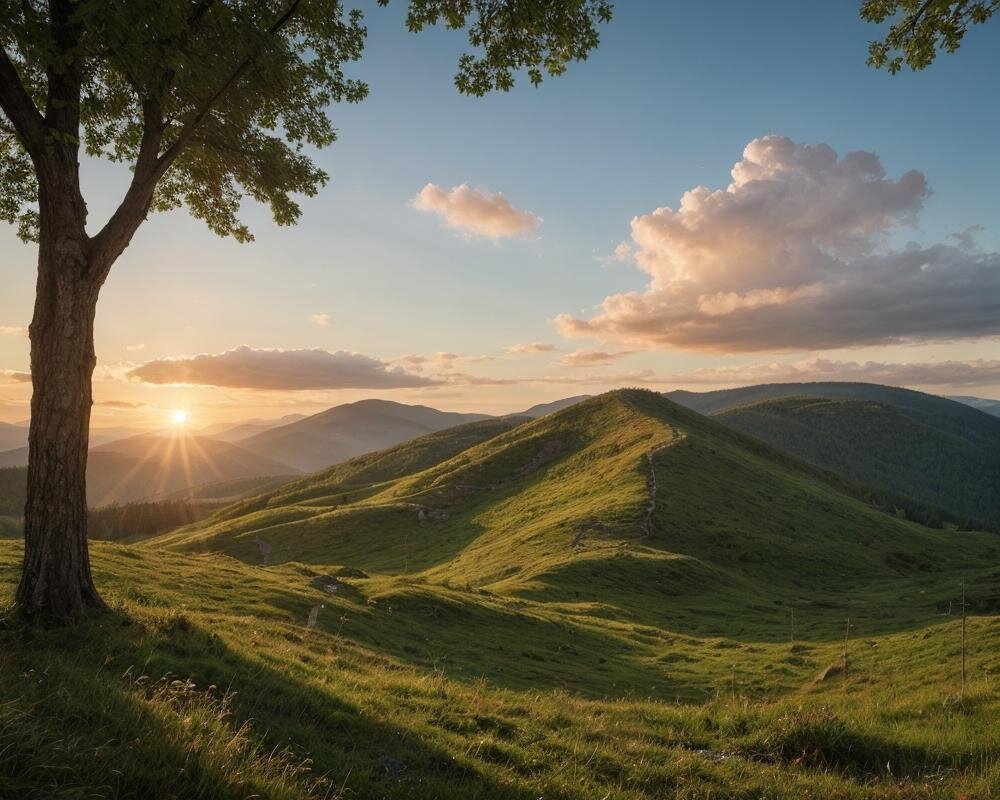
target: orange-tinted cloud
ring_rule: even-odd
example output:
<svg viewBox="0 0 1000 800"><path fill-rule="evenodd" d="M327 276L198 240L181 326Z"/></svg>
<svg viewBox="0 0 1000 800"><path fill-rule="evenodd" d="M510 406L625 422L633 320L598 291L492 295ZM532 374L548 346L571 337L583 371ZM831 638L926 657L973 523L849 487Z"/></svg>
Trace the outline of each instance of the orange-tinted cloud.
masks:
<svg viewBox="0 0 1000 800"><path fill-rule="evenodd" d="M876 154L860 151L839 157L828 145L801 145L783 137L769 136L750 142L732 170L732 182L724 189L694 188L683 195L678 209L664 207L632 220L632 250L622 249L650 278L645 290L608 296L592 319L563 314L555 322L563 335L633 343L642 347L723 352L791 351L889 343L970 338L1000 333L1000 254L974 251L967 235L954 245L887 247L886 236L895 229L914 224L928 191L924 175L912 170L895 180L888 178Z"/></svg>
<svg viewBox="0 0 1000 800"><path fill-rule="evenodd" d="M203 354L187 357L157 359L131 368L126 374L128 378L151 384L190 384L232 388L270 390L367 389L389 389L420 387L437 384L437 380L412 374L403 368L360 354L344 351L331 352L320 349L259 349L242 346L217 354Z"/></svg>
<svg viewBox="0 0 1000 800"><path fill-rule="evenodd" d="M633 350L611 351L605 351L593 349L578 349L561 357L559 361L560 365L575 367L588 367L606 365L637 352Z"/></svg>
<svg viewBox="0 0 1000 800"><path fill-rule="evenodd" d="M472 188L465 184L458 185L449 190L428 182L411 201L411 205L418 210L436 214L442 218L445 225L467 234L495 239L524 236L536 230L541 223L541 219L530 212L513 207L502 194Z"/></svg>
<svg viewBox="0 0 1000 800"><path fill-rule="evenodd" d="M513 345L504 347L505 352L512 355L523 355L538 354L557 351L557 347L551 344L539 342L526 343Z"/></svg>
<svg viewBox="0 0 1000 800"><path fill-rule="evenodd" d="M744 385L759 383L834 381L865 382L904 386L937 386L966 387L1000 385L1000 360L977 359L965 361L952 360L935 362L863 362L841 361L817 358L794 363L763 363L700 369L668 376L670 380L679 384Z"/></svg>

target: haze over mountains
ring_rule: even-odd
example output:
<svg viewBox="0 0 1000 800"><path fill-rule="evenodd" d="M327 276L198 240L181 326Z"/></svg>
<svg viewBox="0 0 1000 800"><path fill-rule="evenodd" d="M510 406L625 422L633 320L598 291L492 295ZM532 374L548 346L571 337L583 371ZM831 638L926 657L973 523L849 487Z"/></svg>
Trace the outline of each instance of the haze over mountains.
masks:
<svg viewBox="0 0 1000 800"><path fill-rule="evenodd" d="M1000 529L1000 419L985 414L976 405L903 389L860 383L810 383L806 384L771 384L700 393L676 391L665 396L690 408L872 490L885 503L894 502L933 525L944 521ZM438 431L493 418L485 414L448 412L374 399L337 406L309 417L295 414L276 419L255 419L187 432L177 429L104 441L111 430L96 435L88 471L88 495L93 506L165 497L212 497L214 502L241 496L254 486L270 486ZM508 418L511 424L553 413L589 399L581 395L534 406ZM0 453L0 467L25 464L27 451L22 447ZM0 441L24 441L26 425L0 426ZM9 475L6 484L15 485L19 479Z"/></svg>
<svg viewBox="0 0 1000 800"><path fill-rule="evenodd" d="M960 396L950 396L947 398L973 407L986 413L995 416L1000 416L1000 400L988 399L962 395Z"/></svg>
<svg viewBox="0 0 1000 800"><path fill-rule="evenodd" d="M301 420L254 435L240 441L242 447L265 457L282 461L302 471L314 471L364 453L376 451L425 434L468 422L484 419L490 415L444 412L425 406L411 406L384 400L372 399L337 406Z"/></svg>

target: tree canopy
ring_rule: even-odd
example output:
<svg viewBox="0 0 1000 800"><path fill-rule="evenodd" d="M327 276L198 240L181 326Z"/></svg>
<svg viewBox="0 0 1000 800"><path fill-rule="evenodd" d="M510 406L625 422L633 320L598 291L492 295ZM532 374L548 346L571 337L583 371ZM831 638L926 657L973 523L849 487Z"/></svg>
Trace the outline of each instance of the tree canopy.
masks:
<svg viewBox="0 0 1000 800"><path fill-rule="evenodd" d="M328 114L331 103L362 101L369 87L344 74L344 65L361 57L366 34L361 10L346 11L339 0L0 0L0 159L0 218L16 225L23 240L38 238L39 165L56 150L66 149L71 157L81 145L87 154L129 164L135 175L121 207L95 239L97 247L120 226L127 239L148 212L185 206L215 232L245 242L253 236L237 215L242 197L248 196L269 206L277 224L293 224L301 213L295 195L313 195L328 179L308 156L308 149L328 146L337 136ZM598 43L598 25L611 19L612 4L604 0L410 0L406 23L413 32L435 25L466 30L470 51L460 57L455 83L460 91L474 95L511 88L520 69L537 85L545 75L560 75L571 61L584 59Z"/></svg>
<svg viewBox="0 0 1000 800"><path fill-rule="evenodd" d="M899 73L904 63L916 72L928 67L935 59L940 49L952 54L958 50L966 33L971 26L986 23L1000 7L1000 0L864 0L861 7L861 18L867 21L878 24L893 20L884 39L869 43L868 64L876 68L885 68L892 74Z"/></svg>

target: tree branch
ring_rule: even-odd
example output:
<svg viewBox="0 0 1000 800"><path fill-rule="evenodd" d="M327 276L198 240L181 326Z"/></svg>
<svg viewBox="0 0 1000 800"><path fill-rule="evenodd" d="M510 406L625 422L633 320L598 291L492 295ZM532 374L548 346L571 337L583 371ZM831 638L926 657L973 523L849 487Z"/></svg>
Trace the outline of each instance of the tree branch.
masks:
<svg viewBox="0 0 1000 800"><path fill-rule="evenodd" d="M105 279L112 264L129 243L134 232L145 218L157 183L162 174L157 171L159 150L162 141L163 127L162 113L159 99L147 99L142 102L143 132L130 184L122 201L102 229L92 240L92 262L95 280L101 283Z"/></svg>
<svg viewBox="0 0 1000 800"><path fill-rule="evenodd" d="M178 136L161 155L157 155L162 141L164 126L159 98L143 100L143 134L131 183L121 203L106 224L93 239L94 280L103 281L112 263L128 245L132 236L147 214L158 182L191 139L202 122L215 106L252 66L257 54L253 52L240 62L229 76L195 111ZM266 31L269 36L281 31L295 15L302 0L293 0L284 12ZM191 24L195 24L212 0L206 0L191 19Z"/></svg>
<svg viewBox="0 0 1000 800"><path fill-rule="evenodd" d="M24 87L16 67L5 50L0 47L0 107L13 125L23 145L36 164L45 157L45 126L43 117Z"/></svg>
<svg viewBox="0 0 1000 800"><path fill-rule="evenodd" d="M246 57L208 99L197 109L192 117L185 124L177 138L167 149L160 158L162 168L159 175L162 175L188 142L197 128L218 102L243 76L253 64L256 57L256 51ZM302 0L293 0L285 11L267 31L268 35L273 35L281 31L294 16Z"/></svg>

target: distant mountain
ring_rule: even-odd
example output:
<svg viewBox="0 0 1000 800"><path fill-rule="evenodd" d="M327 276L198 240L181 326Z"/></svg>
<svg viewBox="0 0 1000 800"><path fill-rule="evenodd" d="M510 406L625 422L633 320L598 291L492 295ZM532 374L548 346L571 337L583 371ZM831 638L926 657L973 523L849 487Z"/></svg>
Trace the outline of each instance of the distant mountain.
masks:
<svg viewBox="0 0 1000 800"><path fill-rule="evenodd" d="M704 393L672 392L667 397L704 413L713 414L720 422L846 478L876 489L902 495L943 511L958 521L965 520L1000 530L1000 420L950 399L904 389L859 383L814 383L810 384L775 384Z"/></svg>
<svg viewBox="0 0 1000 800"><path fill-rule="evenodd" d="M122 503L144 498L165 496L186 488L212 482L264 476L293 475L298 472L296 468L229 443L205 437L184 435L166 436L141 435L105 444L91 450L88 462L88 500L93 507L115 502Z"/></svg>
<svg viewBox="0 0 1000 800"><path fill-rule="evenodd" d="M6 423L0 423L0 468L26 466L28 458L28 424L26 422L13 425ZM90 441L91 447L128 437L138 435L139 431L132 427L117 426L105 428L92 428L90 435Z"/></svg>
<svg viewBox="0 0 1000 800"><path fill-rule="evenodd" d="M948 396L948 399L965 404L991 415L996 416L1000 416L1000 400L981 398L970 396Z"/></svg>
<svg viewBox="0 0 1000 800"><path fill-rule="evenodd" d="M511 416L522 416L534 418L539 418L548 414L556 412L588 399L593 395L579 395L533 406L526 410Z"/></svg>
<svg viewBox="0 0 1000 800"><path fill-rule="evenodd" d="M16 448L0 452L0 468L22 467L27 465L28 457L28 447L25 445Z"/></svg>
<svg viewBox="0 0 1000 800"><path fill-rule="evenodd" d="M266 458L283 462L305 472L315 471L363 454L383 449L426 434L465 423L489 418L489 415L446 412L419 405L407 405L385 400L372 399L337 406L293 423L262 432L240 441L240 447Z"/></svg>
<svg viewBox="0 0 1000 800"><path fill-rule="evenodd" d="M19 425L4 422L0 422L0 451L6 451L26 446L27 442L27 435L28 431L26 427Z"/></svg>
<svg viewBox="0 0 1000 800"><path fill-rule="evenodd" d="M277 419L253 419L235 423L223 423L207 427L198 431L198 435L205 436L221 441L236 443L267 430L290 424L306 418L305 414L296 413L287 415Z"/></svg>

